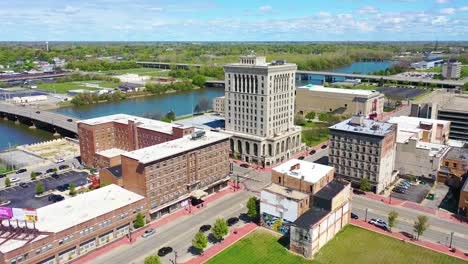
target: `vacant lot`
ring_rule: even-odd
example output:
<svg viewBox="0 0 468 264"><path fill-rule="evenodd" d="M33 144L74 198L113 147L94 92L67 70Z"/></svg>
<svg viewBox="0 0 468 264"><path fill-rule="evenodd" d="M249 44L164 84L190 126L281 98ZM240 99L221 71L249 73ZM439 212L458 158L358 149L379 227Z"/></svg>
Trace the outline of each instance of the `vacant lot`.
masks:
<svg viewBox="0 0 468 264"><path fill-rule="evenodd" d="M255 263L284 264L288 263L333 264L337 263L342 264L369 264L373 263L386 264L404 263L423 264L446 264L450 263L459 264L466 263L465 261L442 254L392 238L373 232L353 226L348 226L343 230L337 236L324 247L321 250L314 260L307 260L302 257L290 253L278 242L279 238L271 233L260 230L253 233L242 239L207 262L208 264L223 263L240 263L244 264Z"/></svg>
<svg viewBox="0 0 468 264"><path fill-rule="evenodd" d="M38 87L39 89L48 91L56 93L65 94L71 90L75 90L79 89L88 90L92 91L104 88L115 88L120 84L116 83L103 81L80 81L76 82L55 83L39 84Z"/></svg>

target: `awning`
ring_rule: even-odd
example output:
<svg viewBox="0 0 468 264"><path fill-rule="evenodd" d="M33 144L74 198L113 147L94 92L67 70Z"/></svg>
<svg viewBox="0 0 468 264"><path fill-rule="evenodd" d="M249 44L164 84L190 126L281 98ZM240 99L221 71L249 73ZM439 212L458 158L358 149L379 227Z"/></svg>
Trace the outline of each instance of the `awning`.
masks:
<svg viewBox="0 0 468 264"><path fill-rule="evenodd" d="M191 197L198 199L202 199L204 197L208 195L208 193L202 190L196 190L191 192Z"/></svg>

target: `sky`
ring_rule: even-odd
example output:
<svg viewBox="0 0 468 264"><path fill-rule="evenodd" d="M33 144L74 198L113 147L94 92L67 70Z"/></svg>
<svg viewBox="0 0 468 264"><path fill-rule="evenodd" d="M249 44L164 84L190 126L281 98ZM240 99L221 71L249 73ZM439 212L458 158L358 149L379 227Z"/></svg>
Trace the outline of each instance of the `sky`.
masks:
<svg viewBox="0 0 468 264"><path fill-rule="evenodd" d="M468 0L284 0L280 1L236 0L202 0L198 1L174 0L0 0L0 41L188 41L421 41L468 40Z"/></svg>

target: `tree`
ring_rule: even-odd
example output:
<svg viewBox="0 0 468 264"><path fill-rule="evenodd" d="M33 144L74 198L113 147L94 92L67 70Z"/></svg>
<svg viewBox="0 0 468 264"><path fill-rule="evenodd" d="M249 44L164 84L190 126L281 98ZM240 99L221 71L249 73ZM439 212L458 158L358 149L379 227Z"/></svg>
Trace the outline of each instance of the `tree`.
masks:
<svg viewBox="0 0 468 264"><path fill-rule="evenodd" d="M394 226L395 226L397 222L398 214L397 212L392 210L388 214L388 224L390 231L391 231Z"/></svg>
<svg viewBox="0 0 468 264"><path fill-rule="evenodd" d="M206 235L202 232L200 231L196 233L192 241L192 246L199 250L202 254L204 250L207 247L208 239Z"/></svg>
<svg viewBox="0 0 468 264"><path fill-rule="evenodd" d="M328 120L330 116L330 114L326 113L320 113L319 116L319 120L322 121L328 121Z"/></svg>
<svg viewBox="0 0 468 264"><path fill-rule="evenodd" d="M5 180L5 185L6 187L10 187L11 185L11 181L9 177L8 176Z"/></svg>
<svg viewBox="0 0 468 264"><path fill-rule="evenodd" d="M365 191L370 191L371 189L371 185L368 180L369 179L363 178L360 181L360 190Z"/></svg>
<svg viewBox="0 0 468 264"><path fill-rule="evenodd" d="M305 117L310 121L310 120L315 119L316 113L312 111L310 112L308 112Z"/></svg>
<svg viewBox="0 0 468 264"><path fill-rule="evenodd" d="M172 110L168 112L165 116L165 118L169 119L169 120L173 121L176 119L176 115L175 114Z"/></svg>
<svg viewBox="0 0 468 264"><path fill-rule="evenodd" d="M413 228L414 232L418 233L417 234L416 240L419 240L419 238L425 231L429 226L428 221L428 217L424 215L419 215L414 223Z"/></svg>
<svg viewBox="0 0 468 264"><path fill-rule="evenodd" d="M144 264L160 264L162 263L159 257L160 256L151 255L153 256L149 256L145 257L144 262Z"/></svg>
<svg viewBox="0 0 468 264"><path fill-rule="evenodd" d="M294 124L297 125L301 126L305 125L305 120L303 116L301 115L295 115L294 120Z"/></svg>
<svg viewBox="0 0 468 264"><path fill-rule="evenodd" d="M229 231L227 223L223 218L219 218L217 219L216 219L215 223L212 229L212 233L214 237L218 240L222 240L224 236L228 234Z"/></svg>
<svg viewBox="0 0 468 264"><path fill-rule="evenodd" d="M76 193L76 188L74 183L70 183L69 195L74 196Z"/></svg>
<svg viewBox="0 0 468 264"><path fill-rule="evenodd" d="M36 194L42 194L44 191L44 187L42 182L38 182L38 184L36 186Z"/></svg>
<svg viewBox="0 0 468 264"><path fill-rule="evenodd" d="M196 113L204 112L209 110L211 107L211 103L209 99L207 97L203 96L201 97L200 97L197 105L195 106L194 111Z"/></svg>
<svg viewBox="0 0 468 264"><path fill-rule="evenodd" d="M208 79L204 76L200 75L196 75L192 77L192 83L197 86L202 87L204 87L205 84L207 80Z"/></svg>
<svg viewBox="0 0 468 264"><path fill-rule="evenodd" d="M136 217L136 219L134 223L134 227L136 228L140 228L144 226L145 224L144 216L139 212Z"/></svg>
<svg viewBox="0 0 468 264"><path fill-rule="evenodd" d="M36 172L31 172L30 176L32 181L36 180L37 174L36 176Z"/></svg>
<svg viewBox="0 0 468 264"><path fill-rule="evenodd" d="M248 210L247 215L252 218L254 218L256 217L258 212L257 211L257 198L253 196L252 198L251 196L247 202L247 206L246 204Z"/></svg>

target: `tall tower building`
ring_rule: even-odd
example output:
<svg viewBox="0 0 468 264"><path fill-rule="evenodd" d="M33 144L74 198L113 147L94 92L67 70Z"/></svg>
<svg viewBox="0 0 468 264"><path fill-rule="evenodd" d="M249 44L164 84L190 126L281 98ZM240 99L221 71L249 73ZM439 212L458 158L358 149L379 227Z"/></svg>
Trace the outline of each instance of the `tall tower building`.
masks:
<svg viewBox="0 0 468 264"><path fill-rule="evenodd" d="M239 63L224 65L225 77L225 103L226 132L232 134L231 145L231 150L234 157L241 160L265 166L270 166L286 159L305 148L301 141L301 128L294 125L295 79L296 65L282 60L274 61L267 63L265 57L252 55L240 57Z"/></svg>

